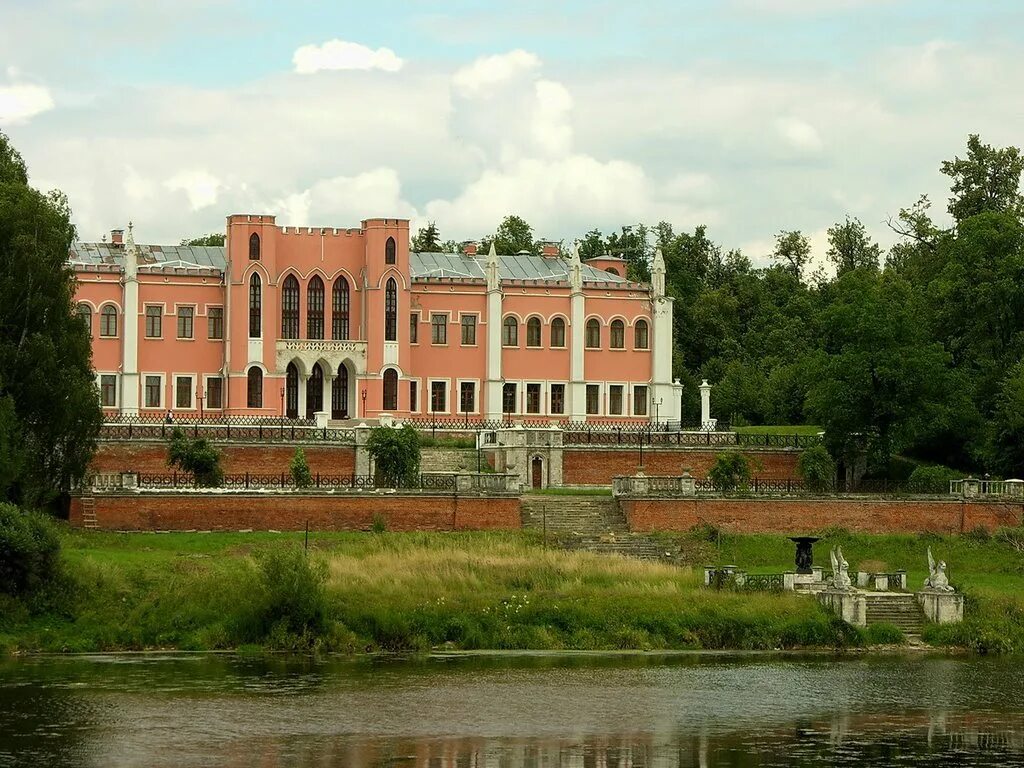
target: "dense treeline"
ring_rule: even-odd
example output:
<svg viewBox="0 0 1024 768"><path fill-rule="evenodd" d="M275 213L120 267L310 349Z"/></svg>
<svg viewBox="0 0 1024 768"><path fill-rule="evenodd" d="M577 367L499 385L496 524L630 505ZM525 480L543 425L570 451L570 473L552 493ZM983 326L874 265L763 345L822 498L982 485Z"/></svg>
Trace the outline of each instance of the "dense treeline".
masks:
<svg viewBox="0 0 1024 768"><path fill-rule="evenodd" d="M771 266L756 268L741 251L723 249L702 225L689 232L675 232L671 224L635 225L607 236L595 229L579 239L583 259L607 252L625 258L631 278L647 281L654 249L661 248L666 262L668 293L675 298L675 374L686 386L685 409L693 419L699 411L696 386L703 377L715 384L714 409L718 417L756 424L816 423L825 427L830 450L839 458L866 449L874 470L883 472L893 454L901 453L972 470L1024 476L1024 212L1019 186L1024 161L1016 148L995 149L971 135L965 156L942 163L940 171L951 179L948 227L935 222L925 196L888 222L900 238L886 254L854 217L829 228L828 268L812 265L809 241L799 230L777 233ZM538 249L528 223L510 215L486 241L505 253ZM431 226L431 240L441 243L436 227Z"/></svg>

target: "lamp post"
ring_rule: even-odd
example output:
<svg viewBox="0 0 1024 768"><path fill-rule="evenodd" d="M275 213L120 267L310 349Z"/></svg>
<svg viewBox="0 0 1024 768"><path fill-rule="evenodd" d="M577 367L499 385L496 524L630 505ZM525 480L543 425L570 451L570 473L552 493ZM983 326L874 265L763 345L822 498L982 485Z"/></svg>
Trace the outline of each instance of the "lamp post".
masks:
<svg viewBox="0 0 1024 768"><path fill-rule="evenodd" d="M205 398L205 394L201 384L197 386L196 394L197 396L197 400L199 404L199 418L201 424L204 420L204 416L203 407Z"/></svg>
<svg viewBox="0 0 1024 768"><path fill-rule="evenodd" d="M362 408L362 413L364 419L366 416L366 409L367 389L368 388L364 387L361 392Z"/></svg>
<svg viewBox="0 0 1024 768"><path fill-rule="evenodd" d="M663 400L662 398L658 398L654 403L655 407L655 425L659 424L659 410Z"/></svg>
<svg viewBox="0 0 1024 768"><path fill-rule="evenodd" d="M286 387L282 386L280 388L280 399L281 403L280 418L280 423L281 433L283 436L284 430L285 408L285 403Z"/></svg>

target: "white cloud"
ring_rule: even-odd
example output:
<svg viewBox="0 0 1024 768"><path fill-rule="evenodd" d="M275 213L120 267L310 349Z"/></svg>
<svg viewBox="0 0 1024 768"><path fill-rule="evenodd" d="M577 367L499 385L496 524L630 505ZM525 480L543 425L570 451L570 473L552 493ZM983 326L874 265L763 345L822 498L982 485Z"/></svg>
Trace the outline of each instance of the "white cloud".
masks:
<svg viewBox="0 0 1024 768"><path fill-rule="evenodd" d="M151 180L143 177L133 166L129 165L125 167L122 185L125 194L128 198L139 201L143 201L152 197L156 191L156 186Z"/></svg>
<svg viewBox="0 0 1024 768"><path fill-rule="evenodd" d="M807 122L798 118L787 117L777 119L774 124L779 135L794 149L810 152L818 152L822 149L823 144L817 130Z"/></svg>
<svg viewBox="0 0 1024 768"><path fill-rule="evenodd" d="M536 55L521 49L517 49L507 53L479 58L469 65L456 71L453 77L453 84L460 95L470 98L489 95L491 88L539 69L541 62Z"/></svg>
<svg viewBox="0 0 1024 768"><path fill-rule="evenodd" d="M283 224L297 226L351 226L364 219L378 217L401 217L412 218L416 213L414 208L401 197L401 183L397 172L390 168L380 168L352 176L337 176L320 180L303 191L292 193L271 203L268 208L278 214L278 220Z"/></svg>
<svg viewBox="0 0 1024 768"><path fill-rule="evenodd" d="M35 116L54 108L54 101L48 88L43 86L18 82L18 73L13 67L7 70L8 84L0 84L0 125L13 125L26 122Z"/></svg>
<svg viewBox="0 0 1024 768"><path fill-rule="evenodd" d="M382 47L375 50L357 43L336 39L332 39L320 45L311 44L302 46L293 53L294 71L300 74L312 74L320 71L337 70L380 70L388 72L398 72L405 63L390 48Z"/></svg>
<svg viewBox="0 0 1024 768"><path fill-rule="evenodd" d="M221 181L206 170L185 170L175 174L163 183L166 188L173 191L181 191L185 193L192 211L196 211L214 204L218 201L218 192L222 185Z"/></svg>
<svg viewBox="0 0 1024 768"><path fill-rule="evenodd" d="M540 148L546 153L556 155L565 154L570 150L572 142L572 128L569 121L573 103L570 93L561 83L548 80L541 80L535 83L536 106L531 128L532 137Z"/></svg>

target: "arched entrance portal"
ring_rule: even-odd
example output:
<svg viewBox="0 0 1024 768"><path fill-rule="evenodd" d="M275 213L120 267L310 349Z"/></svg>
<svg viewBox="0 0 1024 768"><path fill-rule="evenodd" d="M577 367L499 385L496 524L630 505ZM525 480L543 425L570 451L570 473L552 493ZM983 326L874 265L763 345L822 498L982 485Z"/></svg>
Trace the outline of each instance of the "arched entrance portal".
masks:
<svg viewBox="0 0 1024 768"><path fill-rule="evenodd" d="M543 461L538 455L532 458L531 467L531 482L532 488L538 489L542 488L543 482Z"/></svg>
<svg viewBox="0 0 1024 768"><path fill-rule="evenodd" d="M289 418L298 418L298 412L299 379L298 370L294 363L289 363L286 369L286 416Z"/></svg>
<svg viewBox="0 0 1024 768"><path fill-rule="evenodd" d="M348 396L349 384L349 379L348 370L344 363L338 366L337 374L332 383L332 398L331 419L349 419L349 400Z"/></svg>
<svg viewBox="0 0 1024 768"><path fill-rule="evenodd" d="M323 372L319 363L315 363L307 380L306 393L306 419L314 419L314 414L323 410Z"/></svg>

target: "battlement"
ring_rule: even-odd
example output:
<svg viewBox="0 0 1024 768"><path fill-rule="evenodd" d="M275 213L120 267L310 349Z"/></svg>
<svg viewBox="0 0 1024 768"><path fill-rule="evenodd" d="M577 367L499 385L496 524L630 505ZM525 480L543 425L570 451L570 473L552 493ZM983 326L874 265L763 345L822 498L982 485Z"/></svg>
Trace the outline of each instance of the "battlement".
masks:
<svg viewBox="0 0 1024 768"><path fill-rule="evenodd" d="M261 214L232 214L227 217L227 222L229 226L232 224L260 224L275 225L275 215Z"/></svg>
<svg viewBox="0 0 1024 768"><path fill-rule="evenodd" d="M280 234L284 235L301 236L361 236L365 234L364 229L354 228L309 227L286 226L282 226L277 228Z"/></svg>

